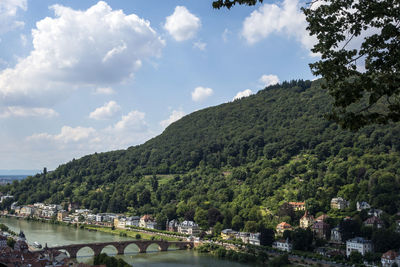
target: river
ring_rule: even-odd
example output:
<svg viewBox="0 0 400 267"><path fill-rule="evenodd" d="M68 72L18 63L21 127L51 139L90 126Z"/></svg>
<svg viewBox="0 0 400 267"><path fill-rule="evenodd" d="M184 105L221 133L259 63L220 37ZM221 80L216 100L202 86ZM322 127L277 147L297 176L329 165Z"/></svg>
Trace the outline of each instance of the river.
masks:
<svg viewBox="0 0 400 267"><path fill-rule="evenodd" d="M103 242L125 240L130 240L129 238L98 232L94 232L61 225L54 225L45 223L28 221L20 219L1 217L0 222L5 224L12 230L17 233L22 229L29 244L31 244L35 241L43 245L47 244L49 247L53 246L70 244ZM212 256L198 253L192 250L179 251L179 250L164 252L158 252L157 245L152 245L147 249L148 253L138 253L138 248L134 245L129 245L125 251L126 255L117 255L116 257L124 259L127 262L136 266L148 267L177 266L182 267L199 266L210 267L214 266L229 267L234 267L253 266L219 259ZM92 263L93 252L88 248L83 248L78 253L78 262ZM112 247L106 247L102 251L112 256L116 254L116 249Z"/></svg>

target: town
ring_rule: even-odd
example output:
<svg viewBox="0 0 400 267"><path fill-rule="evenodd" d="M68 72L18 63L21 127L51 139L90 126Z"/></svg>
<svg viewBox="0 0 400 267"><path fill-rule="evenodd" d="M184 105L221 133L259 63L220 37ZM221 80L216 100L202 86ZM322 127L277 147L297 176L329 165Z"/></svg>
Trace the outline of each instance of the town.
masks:
<svg viewBox="0 0 400 267"><path fill-rule="evenodd" d="M400 254L389 246L387 252L381 253L383 247L392 245L390 240L384 240L387 236L377 236L378 230L393 229L394 233L400 233L400 215L396 214L395 225L388 225L387 216L384 211L372 207L366 202L356 202L356 210L352 212L353 216L345 216L339 220L326 214L318 214L317 218L307 210L305 202L285 202L281 207L288 215L292 214L292 217L288 216L291 223L284 221L277 224L268 242L264 236L266 233L237 231L232 229L224 229L216 233L214 229L202 229L196 222L188 220L179 221L175 218L164 222L156 222L154 215L130 216L125 214L107 213L100 213L94 214L90 209L81 209L78 203L70 203L66 205L36 203L29 205L18 205L15 201L9 208L0 212L4 216L13 216L26 219L37 219L71 225L90 226L140 231L155 231L160 234L167 234L200 243L212 240L225 245L226 248L238 250L240 244L245 244L259 247L268 246L278 251L296 255L296 251L311 251L313 257L319 257L344 264L364 264L370 266L375 266L379 265L386 267L400 265ZM350 203L341 197L332 198L330 205L332 214L348 214ZM28 249L22 233L15 238L14 250ZM2 236L1 248L7 248L7 234ZM296 214L303 214L297 222L290 219ZM12 195L1 196L0 202L6 199L12 199ZM364 218L359 230L357 222ZM2 250L2 255L6 255L7 251ZM35 248L40 244L31 244ZM63 256L57 255L62 260ZM43 254L40 258L46 258Z"/></svg>

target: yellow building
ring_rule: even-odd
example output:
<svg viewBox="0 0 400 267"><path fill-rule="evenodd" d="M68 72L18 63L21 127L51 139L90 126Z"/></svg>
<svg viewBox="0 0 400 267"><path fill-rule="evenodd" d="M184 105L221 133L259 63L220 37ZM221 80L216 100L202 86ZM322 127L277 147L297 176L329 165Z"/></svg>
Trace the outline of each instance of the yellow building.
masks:
<svg viewBox="0 0 400 267"><path fill-rule="evenodd" d="M65 217L67 217L68 214L67 211L63 210L59 211L58 210L57 217L57 221L61 221L59 222L63 221Z"/></svg>

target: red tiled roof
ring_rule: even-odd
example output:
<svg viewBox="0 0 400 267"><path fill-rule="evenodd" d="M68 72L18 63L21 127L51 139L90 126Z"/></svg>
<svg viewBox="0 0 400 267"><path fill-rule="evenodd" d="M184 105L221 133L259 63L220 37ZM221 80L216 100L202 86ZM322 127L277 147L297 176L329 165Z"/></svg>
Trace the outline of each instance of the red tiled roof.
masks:
<svg viewBox="0 0 400 267"><path fill-rule="evenodd" d="M398 255L398 253L392 250L390 250L388 251L382 255L382 258L389 260L394 260Z"/></svg>
<svg viewBox="0 0 400 267"><path fill-rule="evenodd" d="M285 222L282 222L278 224L277 227L279 229L283 229L289 228L293 227L289 224Z"/></svg>

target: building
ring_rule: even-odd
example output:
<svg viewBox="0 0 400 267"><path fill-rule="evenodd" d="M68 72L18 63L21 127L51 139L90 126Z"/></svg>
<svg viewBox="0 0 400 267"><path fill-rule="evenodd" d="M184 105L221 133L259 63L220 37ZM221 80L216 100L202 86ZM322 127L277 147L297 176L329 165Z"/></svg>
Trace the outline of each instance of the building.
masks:
<svg viewBox="0 0 400 267"><path fill-rule="evenodd" d="M379 217L382 215L383 211L379 209L371 209L368 211L368 215L370 216L374 216Z"/></svg>
<svg viewBox="0 0 400 267"><path fill-rule="evenodd" d="M331 203L331 209L337 209L342 210L348 207L349 206L349 202L344 199L340 197L336 197L338 198L332 198Z"/></svg>
<svg viewBox="0 0 400 267"><path fill-rule="evenodd" d="M289 224L285 222L282 222L278 224L276 228L276 232L279 234L283 234L284 231L288 230L292 231L290 230L293 230L292 226Z"/></svg>
<svg viewBox="0 0 400 267"><path fill-rule="evenodd" d="M330 225L328 224L323 221L319 221L312 225L312 230L318 238L323 239L327 239L330 228Z"/></svg>
<svg viewBox="0 0 400 267"><path fill-rule="evenodd" d="M7 246L7 237L3 235L0 235L0 249L8 247Z"/></svg>
<svg viewBox="0 0 400 267"><path fill-rule="evenodd" d="M138 216L130 216L132 217L127 217L126 220L126 226L132 226L139 227L140 217Z"/></svg>
<svg viewBox="0 0 400 267"><path fill-rule="evenodd" d="M57 216L57 221L63 221L65 217L66 218L68 216L68 212L64 210L60 210L62 211L58 211Z"/></svg>
<svg viewBox="0 0 400 267"><path fill-rule="evenodd" d="M120 229L125 229L126 225L126 218L124 217L119 216L119 217L114 218L114 227Z"/></svg>
<svg viewBox="0 0 400 267"><path fill-rule="evenodd" d="M320 215L320 216L316 218L316 222L322 221L326 221L329 217L328 215L324 214L322 215Z"/></svg>
<svg viewBox="0 0 400 267"><path fill-rule="evenodd" d="M237 234L237 232L231 229L225 229L221 231L221 235L222 239L226 240L230 240L235 238Z"/></svg>
<svg viewBox="0 0 400 267"><path fill-rule="evenodd" d="M372 207L366 202L364 201L360 202L358 202L356 203L357 211L359 211L369 209Z"/></svg>
<svg viewBox="0 0 400 267"><path fill-rule="evenodd" d="M139 227L151 229L155 229L156 227L156 223L152 216L150 215L145 215L141 217L139 223Z"/></svg>
<svg viewBox="0 0 400 267"><path fill-rule="evenodd" d="M305 229L311 226L315 221L314 217L310 214L309 215L308 211L305 211L305 214L303 216L300 220L300 228L301 228Z"/></svg>
<svg viewBox="0 0 400 267"><path fill-rule="evenodd" d="M384 222L380 218L376 216L373 216L364 221L364 225L367 226L371 227L375 227L379 229L384 227Z"/></svg>
<svg viewBox="0 0 400 267"><path fill-rule="evenodd" d="M356 251L360 253L360 254L364 256L365 254L369 252L373 252L373 249L372 242L361 237L355 237L355 238L347 240L346 245L346 256L348 257L351 253L352 251Z"/></svg>
<svg viewBox="0 0 400 267"><path fill-rule="evenodd" d="M199 225L192 221L186 221L186 220L184 221L178 225L178 232L184 234L192 235L196 235L200 234L200 230Z"/></svg>
<svg viewBox="0 0 400 267"><path fill-rule="evenodd" d="M34 214L34 210L36 210L31 206L23 206L20 210L20 215L25 216L30 216Z"/></svg>
<svg viewBox="0 0 400 267"><path fill-rule="evenodd" d="M390 250L388 251L382 255L381 260L382 267L391 267L393 266L395 262L398 266L398 262L396 261L400 260L399 255L398 253L392 250Z"/></svg>
<svg viewBox="0 0 400 267"><path fill-rule="evenodd" d="M306 209L305 204L305 202L289 202L289 204L293 209L295 211L302 211Z"/></svg>
<svg viewBox="0 0 400 267"><path fill-rule="evenodd" d="M261 234L259 233L249 233L249 239L248 243L253 245L257 245L260 246L260 240Z"/></svg>
<svg viewBox="0 0 400 267"><path fill-rule="evenodd" d="M331 235L330 239L332 242L336 242L341 243L342 241L342 237L341 232L339 227L334 227L336 228L331 229Z"/></svg>
<svg viewBox="0 0 400 267"><path fill-rule="evenodd" d="M68 207L68 211L70 212L74 212L75 210L79 208L79 203L73 202L74 203L69 203Z"/></svg>
<svg viewBox="0 0 400 267"><path fill-rule="evenodd" d="M178 231L178 227L179 223L178 221L174 219L174 220L169 221L169 222L167 221L166 229L171 232L176 232Z"/></svg>
<svg viewBox="0 0 400 267"><path fill-rule="evenodd" d="M288 239L284 240L283 239L281 240L277 240L277 241L273 243L273 247L277 249L282 251L291 252L292 250L292 245L289 241Z"/></svg>

